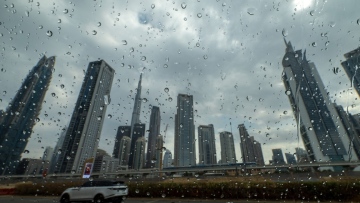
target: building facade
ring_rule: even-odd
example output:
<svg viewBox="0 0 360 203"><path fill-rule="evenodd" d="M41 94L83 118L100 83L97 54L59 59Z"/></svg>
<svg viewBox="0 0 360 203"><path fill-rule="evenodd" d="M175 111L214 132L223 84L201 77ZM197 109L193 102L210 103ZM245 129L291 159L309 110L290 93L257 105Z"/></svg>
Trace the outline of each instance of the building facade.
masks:
<svg viewBox="0 0 360 203"><path fill-rule="evenodd" d="M243 163L247 163L252 162L257 164L255 165L264 165L264 159L261 144L255 140L253 136L249 136L244 124L240 124L238 127L240 136L240 146L242 155L242 159Z"/></svg>
<svg viewBox="0 0 360 203"><path fill-rule="evenodd" d="M132 168L136 170L138 170L144 168L145 159L146 141L144 136L142 136L137 139L135 143L134 153L133 160L133 164Z"/></svg>
<svg viewBox="0 0 360 203"><path fill-rule="evenodd" d="M121 151L120 149L121 143L120 143L122 139L124 136L131 137L131 126L119 126L117 132L116 136L115 141L113 152L113 157L115 158L119 158L120 156Z"/></svg>
<svg viewBox="0 0 360 203"><path fill-rule="evenodd" d="M131 139L130 149L129 158L128 164L129 168L134 169L135 165L135 160L139 157L135 157L136 145L137 140L141 137L145 137L145 124L138 123L134 125L134 130Z"/></svg>
<svg viewBox="0 0 360 203"><path fill-rule="evenodd" d="M282 64L284 68L283 75L283 81L286 89L285 93L287 94L294 113L295 119L299 127L303 142L309 157L311 161L334 161L357 160L356 156L349 156L348 152L353 151L349 146L350 141L335 109L328 96L323 83L317 70L314 63L309 62L306 58L306 52L303 54L301 50L294 51L291 43L285 41L286 47L286 52L283 58ZM350 153L355 155L355 152Z"/></svg>
<svg viewBox="0 0 360 203"><path fill-rule="evenodd" d="M295 155L290 153L285 153L286 160L288 164L296 164L297 163L295 157Z"/></svg>
<svg viewBox="0 0 360 203"><path fill-rule="evenodd" d="M177 112L175 116L175 123L174 156L174 165L179 167L180 166L196 166L195 135L194 117L193 110L193 96L185 94L179 94L177 97Z"/></svg>
<svg viewBox="0 0 360 203"><path fill-rule="evenodd" d="M127 169L128 167L129 158L130 154L131 138L127 136L123 136L121 140L120 139L119 151L119 155L118 160L119 158L119 164L122 170L123 169Z"/></svg>
<svg viewBox="0 0 360 203"><path fill-rule="evenodd" d="M136 90L136 95L135 95L133 111L131 121L131 131L130 135L132 136L133 135L134 127L136 124L141 123L140 119L141 105L142 101L141 100L141 90L142 74L140 74L140 78L138 84L138 86Z"/></svg>
<svg viewBox="0 0 360 203"><path fill-rule="evenodd" d="M351 83L351 86L353 86L357 92L360 97L360 72L358 69L360 66L360 47L356 49L345 54L344 55L344 56L346 60L342 62L341 63L341 64L345 71Z"/></svg>
<svg viewBox="0 0 360 203"><path fill-rule="evenodd" d="M0 145L2 146L0 149L0 175L10 174L14 174L17 166L25 149L33 130L32 130L39 118L38 118L44 98L50 84L55 63L55 57L53 56L48 58L44 55L32 69L24 80L20 88L7 108L0 116Z"/></svg>
<svg viewBox="0 0 360 203"><path fill-rule="evenodd" d="M211 124L207 125L200 125L198 128L198 135L199 155L199 164L202 165L206 165L217 164L216 150L215 143L215 137L214 126Z"/></svg>
<svg viewBox="0 0 360 203"><path fill-rule="evenodd" d="M164 155L163 164L163 168L168 168L173 166L173 163L172 154L170 150L166 150Z"/></svg>
<svg viewBox="0 0 360 203"><path fill-rule="evenodd" d="M154 164L154 167L158 169L162 169L163 167L163 148L164 140L162 135L158 135L156 139L156 143L155 148L156 152L155 153L155 160L156 160Z"/></svg>
<svg viewBox="0 0 360 203"><path fill-rule="evenodd" d="M282 149L272 149L272 153L273 153L272 157L272 161L273 165L284 165L285 163L284 157L282 151Z"/></svg>
<svg viewBox="0 0 360 203"><path fill-rule="evenodd" d="M72 172L81 173L86 160L91 158L95 158L98 145L107 107L110 101L110 92L115 71L103 60L90 62L86 73L84 79L66 134L59 159L59 167L57 168L57 172L64 173L68 173Z"/></svg>
<svg viewBox="0 0 360 203"><path fill-rule="evenodd" d="M150 120L149 129L148 140L146 158L146 162L145 166L146 168L150 168L154 167L156 162L152 161L158 159L156 158L157 152L157 144L156 140L157 138L160 134L160 122L161 120L160 111L159 107L155 106L153 106L151 110Z"/></svg>
<svg viewBox="0 0 360 203"><path fill-rule="evenodd" d="M225 131L220 133L220 137L221 153L221 163L225 164L230 163L237 163L236 155L235 150L234 140L233 136L231 132L230 132Z"/></svg>

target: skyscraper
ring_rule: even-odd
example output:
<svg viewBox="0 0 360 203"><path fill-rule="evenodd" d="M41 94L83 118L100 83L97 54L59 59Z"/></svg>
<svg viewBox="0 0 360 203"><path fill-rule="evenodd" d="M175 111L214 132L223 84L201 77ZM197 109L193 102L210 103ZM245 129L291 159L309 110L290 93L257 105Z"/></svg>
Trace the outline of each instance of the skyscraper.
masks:
<svg viewBox="0 0 360 203"><path fill-rule="evenodd" d="M57 171L56 168L59 168L61 163L59 163L59 158L62 152L61 148L62 148L63 143L65 139L67 127L66 126L63 128L58 140L53 152L49 168L49 173L54 173L52 172Z"/></svg>
<svg viewBox="0 0 360 203"><path fill-rule="evenodd" d="M244 124L241 124L237 127L239 128L240 140L240 146L242 155L242 159L243 163L254 162L258 165L265 165L262 151L261 144L255 140L253 136L249 136Z"/></svg>
<svg viewBox="0 0 360 203"><path fill-rule="evenodd" d="M215 164L217 163L216 150L215 143L215 139L214 126L211 124L207 125L200 125L198 128L198 135L199 155L199 164L202 165L206 165Z"/></svg>
<svg viewBox="0 0 360 203"><path fill-rule="evenodd" d="M110 92L115 71L103 60L90 62L78 97L62 147L62 152L59 157L60 166L57 170L62 173L69 173L72 171L81 172L85 161L91 158L95 158L98 145L107 107L110 101Z"/></svg>
<svg viewBox="0 0 360 203"><path fill-rule="evenodd" d="M296 154L297 162L300 163L308 162L309 160L306 150L302 149L303 148L296 147L295 150Z"/></svg>
<svg viewBox="0 0 360 203"><path fill-rule="evenodd" d="M136 149L136 141L141 137L145 137L145 124L138 123L134 125L133 133L131 139L130 149L128 165L130 169L131 168L134 169L135 163L136 158L139 158L134 156Z"/></svg>
<svg viewBox="0 0 360 203"><path fill-rule="evenodd" d="M285 163L284 157L282 151L282 149L272 149L273 156L272 157L272 161L274 165L284 165Z"/></svg>
<svg viewBox="0 0 360 203"><path fill-rule="evenodd" d="M163 144L164 142L163 137L162 135L158 135L156 138L155 154L155 158L156 162L154 163L154 167L160 169L163 167Z"/></svg>
<svg viewBox="0 0 360 203"><path fill-rule="evenodd" d="M122 169L126 169L128 168L128 164L129 160L130 152L131 138L127 136L123 136L119 142L120 142L119 149L119 164Z"/></svg>
<svg viewBox="0 0 360 203"><path fill-rule="evenodd" d="M135 143L133 164L132 168L138 170L138 169L142 169L144 165L145 161L145 155L146 145L146 141L144 136L142 136L137 139Z"/></svg>
<svg viewBox="0 0 360 203"><path fill-rule="evenodd" d="M32 69L27 76L8 107L0 116L0 145L2 146L0 149L0 174L11 174L15 173L16 168L21 156L25 149L29 138L32 134L32 130L35 124L39 120L38 116L40 112L46 92L49 86L52 76L53 69L55 64L55 57L53 56L48 58L44 55Z"/></svg>
<svg viewBox="0 0 360 203"><path fill-rule="evenodd" d="M235 151L234 140L233 136L231 132L230 132L225 131L220 133L221 154L221 163L237 163L237 161Z"/></svg>
<svg viewBox="0 0 360 203"><path fill-rule="evenodd" d="M131 137L133 134L135 124L140 123L141 123L140 121L141 103L141 90L142 74L140 74L140 78L139 80L137 90L136 88L136 93L134 101L134 106L131 121Z"/></svg>
<svg viewBox="0 0 360 203"><path fill-rule="evenodd" d="M151 111L150 120L149 130L148 141L146 159L146 168L150 168L155 166L155 162L151 160L155 160L156 158L156 151L157 153L156 144L156 140L157 138L160 134L160 123L161 119L160 115L160 111L159 107L155 106L153 106Z"/></svg>
<svg viewBox="0 0 360 203"><path fill-rule="evenodd" d="M170 150L166 150L165 155L164 153L163 166L165 168L172 167L172 161L173 163L172 154Z"/></svg>
<svg viewBox="0 0 360 203"><path fill-rule="evenodd" d="M174 155L174 166L196 166L195 143L195 131L193 109L193 95L179 94L177 98L177 112L175 116L175 129L174 150L175 148Z"/></svg>
<svg viewBox="0 0 360 203"><path fill-rule="evenodd" d="M296 160L294 154L289 153L285 153L285 156L288 164L296 164Z"/></svg>
<svg viewBox="0 0 360 203"><path fill-rule="evenodd" d="M328 96L323 83L314 64L310 62L306 59L306 52L303 54L301 50L294 51L291 43L285 41L286 47L286 52L282 61L284 69L283 76L283 81L286 89L285 93L287 94L293 110L295 118L299 126L301 136L309 156L312 161L328 161L355 160L354 157L349 157L348 153L350 140L347 136L339 136L347 134L342 124L338 119L338 115Z"/></svg>
<svg viewBox="0 0 360 203"><path fill-rule="evenodd" d="M124 136L131 137L131 126L119 126L117 131L117 135L116 135L114 147L113 152L113 157L115 158L119 158L121 152L120 149L121 144L121 140Z"/></svg>
<svg viewBox="0 0 360 203"><path fill-rule="evenodd" d="M347 59L341 63L349 79L350 79L351 85L352 86L354 87L360 97L360 72L358 69L360 66L360 47L356 49L345 54L344 53L344 57Z"/></svg>

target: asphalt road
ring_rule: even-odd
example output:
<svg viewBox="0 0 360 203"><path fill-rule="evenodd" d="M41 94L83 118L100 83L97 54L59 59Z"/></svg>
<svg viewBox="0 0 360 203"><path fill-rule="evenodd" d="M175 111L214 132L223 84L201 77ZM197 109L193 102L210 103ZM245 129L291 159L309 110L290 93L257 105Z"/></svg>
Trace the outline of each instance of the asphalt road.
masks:
<svg viewBox="0 0 360 203"><path fill-rule="evenodd" d="M242 202L253 203L266 203L270 203L281 202L279 201L260 201L238 200L201 200L197 199L193 200L189 199L155 199L135 198L130 198L126 200L125 199L125 203L238 203ZM3 203L58 203L59 198L57 197L46 197L24 196L0 196L0 202ZM290 201L280 201L283 202L296 202L294 201L288 200Z"/></svg>

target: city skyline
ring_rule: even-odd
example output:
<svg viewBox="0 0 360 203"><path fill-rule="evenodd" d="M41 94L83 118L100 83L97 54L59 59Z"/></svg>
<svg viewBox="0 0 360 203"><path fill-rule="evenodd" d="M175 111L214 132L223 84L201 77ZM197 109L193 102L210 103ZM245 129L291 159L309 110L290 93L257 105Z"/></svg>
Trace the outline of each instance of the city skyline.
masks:
<svg viewBox="0 0 360 203"><path fill-rule="evenodd" d="M6 109L18 89L22 79L27 75L32 66L44 55L56 55L56 67L53 73L53 79L48 91L36 126L27 146L28 153L22 157L41 157L45 146L55 146L63 128L68 125L88 62L104 58L116 71L111 95L112 101L108 107L98 147L107 150L111 155L118 126L130 125L135 93L140 73L143 77L142 86L141 120L149 127L150 104L161 107L161 134L164 134L165 125L169 125L164 141L164 147L173 151L174 115L176 108L176 96L180 93L194 95L195 126L212 123L215 127L215 134L225 131L233 131L237 157L241 157L239 146L239 136L236 129L237 124L244 123L250 135L263 145L264 158L267 162L272 148L284 147L283 152L293 152L295 147L303 147L301 138L297 138L297 126L281 80L282 67L281 62L284 52L283 36L294 43L297 49L307 50L308 59L315 63L331 99L355 116L359 111L360 107L356 92L350 90L350 81L341 67L341 62L345 60L344 55L358 46L358 28L356 10L360 2L356 1L339 2L335 1L319 2L313 1L305 6L300 6L298 1L274 2L264 6L256 1L247 1L244 7L242 2L186 2L188 6L184 9L179 2L146 2L130 1L126 3L120 2L95 2L88 4L81 2L51 2L43 2L38 6L33 2L22 2L4 3L8 7L0 6L1 23L0 28L2 46L0 57L2 61L0 79L1 83L0 92L1 96L0 109ZM251 16L247 10L253 8ZM48 31L52 32L51 36L46 35ZM95 11L99 16L91 15ZM215 147L219 148L218 139ZM198 141L194 141L197 149ZM234 124L231 130L230 122Z"/></svg>

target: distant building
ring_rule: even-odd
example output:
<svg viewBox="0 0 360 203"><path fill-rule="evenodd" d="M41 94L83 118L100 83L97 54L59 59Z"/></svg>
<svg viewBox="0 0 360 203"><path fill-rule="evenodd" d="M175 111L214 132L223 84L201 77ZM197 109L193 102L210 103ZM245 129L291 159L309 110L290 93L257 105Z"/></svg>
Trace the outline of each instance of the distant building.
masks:
<svg viewBox="0 0 360 203"><path fill-rule="evenodd" d="M91 158L95 158L101 131L106 113L107 106L110 104L110 93L113 79L115 72L103 59L98 61L90 62L88 66L74 110L67 131L62 148L62 152L59 157L59 168L56 168L57 172L62 173L70 173L72 172L81 173L86 160Z"/></svg>
<svg viewBox="0 0 360 203"><path fill-rule="evenodd" d="M62 153L62 146L65 139L65 138L67 127L65 126L62 130L62 131L59 137L56 145L53 152L50 163L49 169L49 173L53 173L58 170L55 169L59 168L61 163L59 161L60 154Z"/></svg>
<svg viewBox="0 0 360 203"><path fill-rule="evenodd" d="M146 142L145 137L139 137L136 142L135 145L134 155L133 166L132 168L138 170L144 168L145 158Z"/></svg>
<svg viewBox="0 0 360 203"><path fill-rule="evenodd" d="M42 160L45 161L50 162L52 158L54 152L54 148L47 146L49 147L46 147L42 157Z"/></svg>
<svg viewBox="0 0 360 203"><path fill-rule="evenodd" d="M119 126L117 132L116 136L115 141L113 152L113 157L115 158L119 158L120 154L120 142L123 137L126 136L130 138L131 136L131 126Z"/></svg>
<svg viewBox="0 0 360 203"><path fill-rule="evenodd" d="M162 161L163 153L163 144L164 142L163 137L164 136L160 135L156 137L155 152L155 160L154 167L160 169L164 168L163 167L163 159Z"/></svg>
<svg viewBox="0 0 360 203"><path fill-rule="evenodd" d="M166 150L165 155L164 153L163 166L165 168L171 167L173 166L172 161L173 163L172 154L170 150Z"/></svg>
<svg viewBox="0 0 360 203"><path fill-rule="evenodd" d="M234 140L233 136L231 132L230 132L225 131L220 133L221 154L221 159L222 163L236 163L237 161L235 151Z"/></svg>
<svg viewBox="0 0 360 203"><path fill-rule="evenodd" d="M43 173L45 169L46 169L49 167L49 163L44 161L40 159L35 159L25 158L20 161L16 171L16 174L21 175L38 175Z"/></svg>
<svg viewBox="0 0 360 203"><path fill-rule="evenodd" d="M288 164L296 164L296 160L294 154L289 153L285 153L285 156Z"/></svg>
<svg viewBox="0 0 360 203"><path fill-rule="evenodd" d="M95 159L93 168L92 172L109 173L113 173L117 171L119 164L119 159L112 157L108 155L97 155Z"/></svg>
<svg viewBox="0 0 360 203"><path fill-rule="evenodd" d="M284 165L285 163L284 157L281 149L272 149L273 156L272 157L272 163L275 165Z"/></svg>
<svg viewBox="0 0 360 203"><path fill-rule="evenodd" d="M127 169L128 167L130 153L131 139L131 138L127 136L123 136L121 140L120 139L119 152L119 164L122 170L123 169Z"/></svg>
<svg viewBox="0 0 360 203"><path fill-rule="evenodd" d="M177 99L177 112L175 116L175 128L174 151L174 165L178 167L185 166L189 167L190 166L195 166L196 164L195 136L194 116L193 107L193 96L185 94L178 94Z"/></svg>
<svg viewBox="0 0 360 203"><path fill-rule="evenodd" d="M360 47L356 49L345 54L344 55L344 56L346 60L342 62L341 63L350 81L353 85L359 96L360 96L360 71L357 69L360 68Z"/></svg>
<svg viewBox="0 0 360 203"><path fill-rule="evenodd" d="M284 69L282 78L285 86L285 92L288 96L291 106L292 106L295 119L299 127L303 142L309 157L311 161L327 162L348 160L357 161L357 156L351 156L351 154L356 154L354 150L350 148L350 142L349 138L336 110L329 97L315 65L306 58L306 52L303 53L301 50L294 51L291 43L285 41L286 48L282 63ZM327 169L341 170L341 167L321 167Z"/></svg>
<svg viewBox="0 0 360 203"><path fill-rule="evenodd" d="M140 74L140 78L138 84L138 86L136 90L136 95L135 95L133 111L131 121L131 131L130 135L132 136L134 133L134 128L136 124L141 123L140 119L141 107L142 102L141 99L141 90L142 74ZM132 137L131 138L132 140Z"/></svg>
<svg viewBox="0 0 360 203"><path fill-rule="evenodd" d="M240 124L238 127L240 136L240 146L242 155L242 159L243 163L247 163L252 162L256 163L258 165L265 165L262 151L261 144L255 140L253 136L249 136L244 124Z"/></svg>
<svg viewBox="0 0 360 203"><path fill-rule="evenodd" d="M211 124L207 125L200 125L198 128L198 134L199 154L199 164L202 165L207 165L216 164L217 160L216 154L215 139L214 126Z"/></svg>
<svg viewBox="0 0 360 203"><path fill-rule="evenodd" d="M301 148L297 147L296 149L295 147L297 162L300 163L304 163L309 162L309 160L306 150L305 150Z"/></svg>
<svg viewBox="0 0 360 203"><path fill-rule="evenodd" d="M26 146L35 126L36 122L41 121L38 117L40 113L42 105L52 77L52 73L54 69L55 61L55 56L49 57L43 56L36 65L32 69L24 80L20 88L5 111L2 111L0 118L0 146L2 146L0 149L0 175L13 174L15 173L22 154L25 150Z"/></svg>
<svg viewBox="0 0 360 203"><path fill-rule="evenodd" d="M140 157L135 157L136 145L137 140L141 137L145 137L145 124L142 124L138 123L134 125L134 129L133 134L131 140L130 150L128 166L130 167L128 168L134 169L135 165L135 160ZM143 157L144 159L146 158L144 157ZM144 139L145 141L145 138ZM143 165L142 166L143 168Z"/></svg>
<svg viewBox="0 0 360 203"><path fill-rule="evenodd" d="M148 141L146 157L146 163L145 167L147 168L151 168L155 167L156 164L157 163L152 160L156 160L157 152L158 151L156 146L157 144L156 140L157 138L160 134L160 122L161 120L160 111L159 107L155 106L153 106L151 110L150 121L149 128Z"/></svg>

